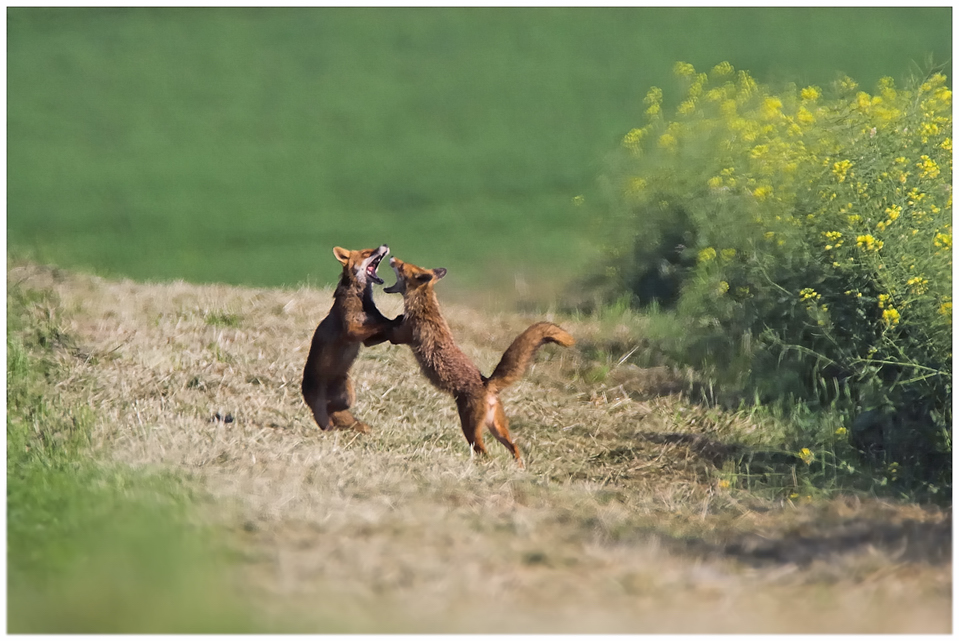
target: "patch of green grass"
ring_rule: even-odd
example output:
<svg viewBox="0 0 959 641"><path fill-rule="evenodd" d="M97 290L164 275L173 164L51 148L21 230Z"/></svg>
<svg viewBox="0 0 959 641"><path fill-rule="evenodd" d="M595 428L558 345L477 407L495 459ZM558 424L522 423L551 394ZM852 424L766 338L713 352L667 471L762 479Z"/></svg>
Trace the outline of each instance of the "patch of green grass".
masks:
<svg viewBox="0 0 959 641"><path fill-rule="evenodd" d="M235 312L226 310L214 310L206 314L205 319L207 324L217 327L228 327L235 328L239 326L241 321L241 315Z"/></svg>
<svg viewBox="0 0 959 641"><path fill-rule="evenodd" d="M149 473L91 459L87 447L96 416L88 406L63 406L53 386L58 372L53 344L45 338L57 324L56 301L50 292L26 290L13 286L8 297L7 380L7 452L8 632L62 633L250 632L256 629L253 618L243 607L222 574L225 550L214 542L211 533L190 522L199 499L181 479L168 473Z"/></svg>
<svg viewBox="0 0 959 641"><path fill-rule="evenodd" d="M450 268L451 289L512 290L516 275L534 281L569 279L595 258L591 209L601 189L596 180L608 151L636 122L647 87L667 84L674 61L685 60L705 69L725 59L763 81L792 80L805 84L826 84L841 70L870 87L886 73L899 79L930 54L941 62L951 55L950 8L639 8L222 8L11 8L8 14L8 236L11 248L41 261L146 279L172 279L270 286L333 281L340 270L329 255L332 246L367 247L387 242L395 254L424 266Z"/></svg>

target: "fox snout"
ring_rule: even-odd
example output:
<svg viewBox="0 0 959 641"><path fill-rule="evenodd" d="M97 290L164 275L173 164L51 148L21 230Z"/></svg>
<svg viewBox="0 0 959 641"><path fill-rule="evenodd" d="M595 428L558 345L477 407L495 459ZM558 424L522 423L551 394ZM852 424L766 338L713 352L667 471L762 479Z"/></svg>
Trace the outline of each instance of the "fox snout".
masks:
<svg viewBox="0 0 959 641"><path fill-rule="evenodd" d="M383 289L384 293L403 293L404 290L403 285L403 279L396 264L396 259L391 256L390 265L394 271L395 280L394 284Z"/></svg>

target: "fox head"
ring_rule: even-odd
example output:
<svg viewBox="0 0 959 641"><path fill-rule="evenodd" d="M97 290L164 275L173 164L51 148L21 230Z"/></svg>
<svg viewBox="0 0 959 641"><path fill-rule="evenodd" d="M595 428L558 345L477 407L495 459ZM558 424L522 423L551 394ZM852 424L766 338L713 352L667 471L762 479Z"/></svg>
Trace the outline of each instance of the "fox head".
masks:
<svg viewBox="0 0 959 641"><path fill-rule="evenodd" d="M333 250L334 255L343 266L343 278L364 286L371 282L380 284L384 282L376 273L381 260L390 252L388 246L384 244L375 249L351 250L336 246Z"/></svg>
<svg viewBox="0 0 959 641"><path fill-rule="evenodd" d="M444 268L424 269L412 264L404 262L392 256L390 264L396 274L396 283L391 286L384 288L383 292L406 294L422 288L431 288L436 281L444 277L448 271Z"/></svg>

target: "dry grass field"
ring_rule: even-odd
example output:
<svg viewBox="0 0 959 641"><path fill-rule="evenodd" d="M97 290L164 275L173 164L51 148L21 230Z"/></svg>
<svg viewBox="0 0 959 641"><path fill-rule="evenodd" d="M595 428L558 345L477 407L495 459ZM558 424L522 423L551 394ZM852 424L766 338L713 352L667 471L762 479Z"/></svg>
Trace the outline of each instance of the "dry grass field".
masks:
<svg viewBox="0 0 959 641"><path fill-rule="evenodd" d="M951 632L951 511L854 496L795 502L720 484L724 449L735 443L761 443L761 426L742 413L732 414L686 401L670 372L623 365L594 383L583 345L630 345L626 329L589 319L552 318L579 339L576 348L544 347L525 378L501 395L528 469L518 470L504 448L490 438L488 460L471 458L451 400L428 385L405 346L364 347L353 369L357 415L373 427L372 435L318 431L299 394L300 375L313 330L331 306L330 290L265 289L106 280L21 262L8 267L8 285L54 290L62 312L62 342L56 353L66 375L57 385L64 398L93 409L95 455L136 467L174 469L201 488L201 515L236 552L229 572L267 626L303 632L820 633ZM488 314L449 303L443 307L461 348L488 374L513 336L539 317L507 313ZM389 317L401 311L402 299L377 293L378 304Z"/></svg>

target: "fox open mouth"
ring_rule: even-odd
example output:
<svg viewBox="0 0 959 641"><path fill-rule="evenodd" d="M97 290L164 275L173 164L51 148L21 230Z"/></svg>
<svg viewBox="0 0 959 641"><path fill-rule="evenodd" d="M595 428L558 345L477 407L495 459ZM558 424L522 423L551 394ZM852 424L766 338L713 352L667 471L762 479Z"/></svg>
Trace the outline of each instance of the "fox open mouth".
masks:
<svg viewBox="0 0 959 641"><path fill-rule="evenodd" d="M384 293L400 293L403 291L401 285L402 285L402 281L400 273L396 266L395 258L391 258L390 264L393 269L396 278L396 282L391 286L385 287L383 290Z"/></svg>
<svg viewBox="0 0 959 641"><path fill-rule="evenodd" d="M379 265L386 253L384 252L380 254L372 256L369 262L366 266L366 273L368 278L374 282L381 285L384 283L383 279L378 276L377 271Z"/></svg>

